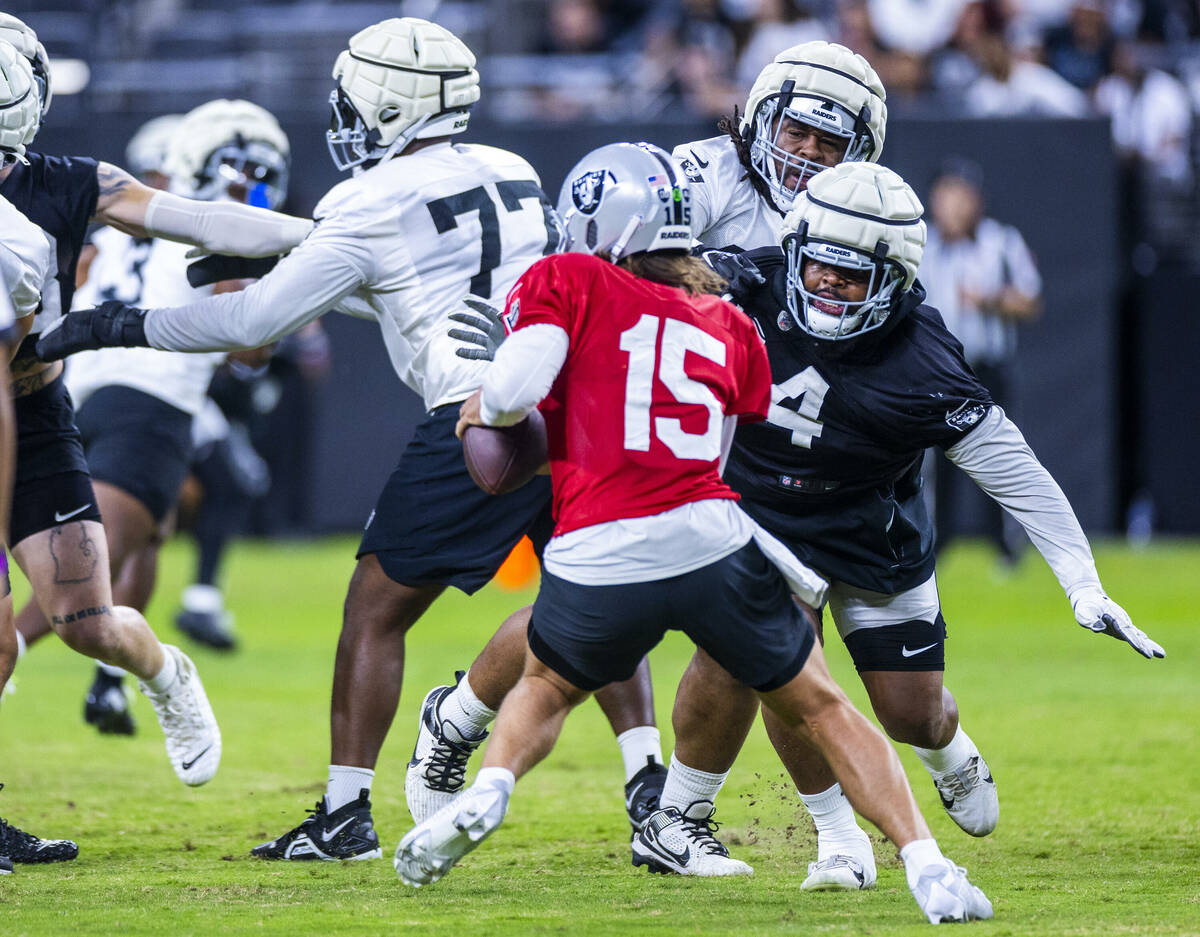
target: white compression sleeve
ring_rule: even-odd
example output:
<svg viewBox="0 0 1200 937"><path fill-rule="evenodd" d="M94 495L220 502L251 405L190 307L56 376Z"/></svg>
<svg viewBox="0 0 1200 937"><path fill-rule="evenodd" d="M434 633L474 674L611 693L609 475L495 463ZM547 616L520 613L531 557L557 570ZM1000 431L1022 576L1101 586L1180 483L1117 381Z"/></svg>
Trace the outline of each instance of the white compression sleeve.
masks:
<svg viewBox="0 0 1200 937"><path fill-rule="evenodd" d="M155 194L146 206L144 227L148 235L194 244L212 252L249 257L263 257L287 252L296 247L313 228L313 221L232 202L206 202L189 199L160 191Z"/></svg>
<svg viewBox="0 0 1200 937"><path fill-rule="evenodd" d="M486 370L480 400L480 417L489 426L507 426L520 422L546 397L565 361L570 338L560 327L546 323L538 323L519 330L507 338L498 348L494 360Z"/></svg>
<svg viewBox="0 0 1200 937"><path fill-rule="evenodd" d="M268 275L243 291L215 295L189 305L167 309L150 309L145 318L146 337L152 348L180 351L215 351L254 348L270 343L324 314L364 282L365 278L354 258L336 249L335 245L310 239L303 247L284 258Z"/></svg>
<svg viewBox="0 0 1200 937"><path fill-rule="evenodd" d="M961 441L946 451L947 457L970 476L983 490L1013 515L1022 525L1069 597L1082 587L1101 587L1089 544L1067 499L1058 485L1032 452L1020 431L999 407L993 407L977 427Z"/></svg>

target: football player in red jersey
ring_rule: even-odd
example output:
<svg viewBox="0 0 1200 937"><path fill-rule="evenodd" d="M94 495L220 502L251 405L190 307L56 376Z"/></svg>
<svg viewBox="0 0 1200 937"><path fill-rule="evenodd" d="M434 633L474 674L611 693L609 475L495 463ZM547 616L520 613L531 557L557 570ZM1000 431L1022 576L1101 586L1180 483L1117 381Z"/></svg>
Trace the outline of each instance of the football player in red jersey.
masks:
<svg viewBox="0 0 1200 937"><path fill-rule="evenodd" d="M735 494L720 479L720 466L737 422L764 420L771 398L769 361L752 323L736 308L709 294L719 287L686 252L691 240L690 191L665 152L646 144L613 144L589 154L569 173L559 199L572 253L544 258L528 270L509 294L506 314L516 332L499 350L481 389L463 404L458 427L513 425L539 405L546 422L556 521L528 633L529 646L523 677L504 700L475 785L403 837L394 857L399 876L414 887L434 882L502 823L515 781L551 751L568 711L601 686L628 678L668 628L681 630L789 724L798 727L829 760L853 803L899 847L913 894L931 922L991 917L991 903L942 855L917 807L894 750L832 681L810 625L790 595L815 605L823 599L824 583L738 509ZM703 875L750 874L713 836L712 803L657 811L634 843L635 862L660 870Z"/></svg>

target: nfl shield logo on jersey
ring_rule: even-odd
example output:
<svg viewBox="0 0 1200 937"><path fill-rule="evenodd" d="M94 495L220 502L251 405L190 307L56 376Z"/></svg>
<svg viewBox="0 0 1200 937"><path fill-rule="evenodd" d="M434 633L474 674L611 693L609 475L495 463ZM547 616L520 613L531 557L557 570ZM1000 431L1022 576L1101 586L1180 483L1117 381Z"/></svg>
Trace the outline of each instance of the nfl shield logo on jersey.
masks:
<svg viewBox="0 0 1200 937"><path fill-rule="evenodd" d="M589 215L595 212L601 201L606 171L590 171L576 179L572 185L572 199L576 208L583 214Z"/></svg>

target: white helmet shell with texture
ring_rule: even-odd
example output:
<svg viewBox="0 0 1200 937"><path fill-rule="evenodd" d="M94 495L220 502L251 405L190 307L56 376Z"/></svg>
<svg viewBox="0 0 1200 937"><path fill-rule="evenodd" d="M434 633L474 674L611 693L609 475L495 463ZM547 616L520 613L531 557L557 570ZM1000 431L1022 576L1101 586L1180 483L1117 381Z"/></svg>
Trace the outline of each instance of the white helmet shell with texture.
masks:
<svg viewBox="0 0 1200 937"><path fill-rule="evenodd" d="M691 218L691 193L688 183L665 150L648 143L614 143L596 149L579 161L568 173L560 192L557 209L567 231L567 251L593 254L604 253L614 263L624 256L644 251L690 249L692 239Z"/></svg>
<svg viewBox="0 0 1200 937"><path fill-rule="evenodd" d="M162 172L171 140L175 131L183 120L183 114L168 114L153 118L142 125L135 133L126 146L124 168L140 179L150 172Z"/></svg>
<svg viewBox="0 0 1200 937"><path fill-rule="evenodd" d="M5 161L12 157L23 159L26 145L32 142L40 125L41 112L32 70L29 61L9 42L0 40L0 149Z"/></svg>
<svg viewBox="0 0 1200 937"><path fill-rule="evenodd" d="M887 320L901 294L913 286L927 240L922 205L912 188L894 171L874 163L842 163L815 176L782 223L782 244L787 258L788 306L800 329L820 339L848 339L876 329ZM809 261L868 274L866 297L860 301L834 301L806 290L803 278L804 265Z"/></svg>
<svg viewBox="0 0 1200 937"><path fill-rule="evenodd" d="M49 59L44 46L38 39L36 32L21 20L9 13L0 12L0 39L10 43L30 62L34 78L34 82L40 104L40 114L44 118L49 109L52 97L51 73Z"/></svg>
<svg viewBox="0 0 1200 937"><path fill-rule="evenodd" d="M411 141L460 133L467 128L470 109L481 97L475 56L460 39L440 25L416 17L386 19L355 34L334 64L333 75L339 86L331 93L332 123L327 138L333 160L340 170L353 168L369 161L386 159L403 150Z"/></svg>
<svg viewBox="0 0 1200 937"><path fill-rule="evenodd" d="M810 178L827 167L789 153L777 144L785 117L847 141L842 161L878 161L883 148L887 119L886 92L876 72L864 57L839 44L817 40L787 48L762 70L750 92L739 132L749 146L753 170L767 182L772 194L782 207L789 205Z"/></svg>
<svg viewBox="0 0 1200 937"><path fill-rule="evenodd" d="M288 139L275 117L267 110L247 100L216 99L199 106L185 115L170 138L162 170L171 180L171 190L178 194L203 200L231 199L266 208L278 208L286 195L289 170L290 148Z"/></svg>

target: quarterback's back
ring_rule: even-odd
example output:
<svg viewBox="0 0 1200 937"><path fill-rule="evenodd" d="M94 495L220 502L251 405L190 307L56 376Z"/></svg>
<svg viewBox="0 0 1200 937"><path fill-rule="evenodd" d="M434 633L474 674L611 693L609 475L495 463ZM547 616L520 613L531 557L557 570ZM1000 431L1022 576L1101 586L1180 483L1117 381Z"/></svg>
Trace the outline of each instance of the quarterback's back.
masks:
<svg viewBox="0 0 1200 937"><path fill-rule="evenodd" d="M344 311L378 319L393 363L400 377L423 397L428 409L465 397L481 382L482 364L455 356L453 340L446 335L447 314L460 308L462 298L471 293L499 305L516 280L533 262L555 250L560 236L536 172L519 156L494 147L440 143L386 161L336 186L322 200L313 214L319 226L313 236L354 240L353 253L362 268L364 286L340 305Z"/></svg>

